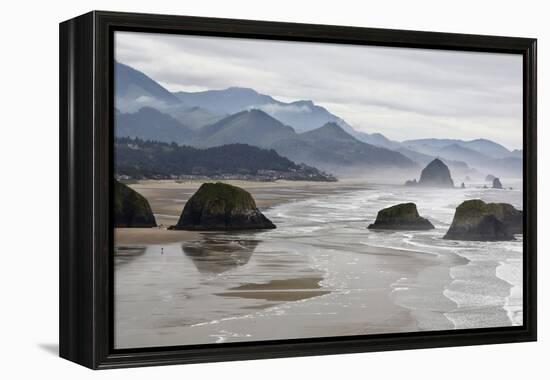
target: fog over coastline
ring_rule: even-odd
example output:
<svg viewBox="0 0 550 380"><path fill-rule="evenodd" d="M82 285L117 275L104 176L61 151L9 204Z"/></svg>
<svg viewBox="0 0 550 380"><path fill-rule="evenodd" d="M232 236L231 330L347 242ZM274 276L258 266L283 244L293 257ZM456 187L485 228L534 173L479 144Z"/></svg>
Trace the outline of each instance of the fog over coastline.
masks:
<svg viewBox="0 0 550 380"><path fill-rule="evenodd" d="M490 139L512 149L521 149L522 139L522 55L479 53L323 44L138 33L132 32L117 32L115 37L116 49L116 60L142 71L171 91L199 91L237 86L251 88L282 101L311 100L344 119L357 130L371 133L379 132L394 140L426 138Z"/></svg>

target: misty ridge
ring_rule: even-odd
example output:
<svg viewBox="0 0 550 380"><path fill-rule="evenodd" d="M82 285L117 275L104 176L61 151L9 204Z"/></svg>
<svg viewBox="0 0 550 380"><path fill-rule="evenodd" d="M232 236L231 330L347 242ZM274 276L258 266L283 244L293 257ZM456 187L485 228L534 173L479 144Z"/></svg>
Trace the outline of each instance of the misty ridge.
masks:
<svg viewBox="0 0 550 380"><path fill-rule="evenodd" d="M338 177L382 178L397 182L416 177L427 164L438 158L445 163L458 183L466 180L483 179L489 174L501 177L522 178L522 150L511 151L499 144L487 139L464 140L427 138L401 141L392 140L379 133L368 133L357 131L344 120L310 100L304 100L286 103L250 88L232 87L226 89L197 92L171 92L143 73L117 61L115 69L115 133L117 150L124 151L124 167L117 166L117 175L129 178L169 178L201 173L206 176L238 174L236 168L204 161L199 165L189 165L189 161L202 155L197 152L218 147L231 146L231 157L238 156L241 169L254 168L246 175L273 170L267 165L263 168L248 164L241 159L251 153L250 147L257 148L248 159L268 163L263 158L274 154L288 160L293 165L279 166L277 171L266 179L289 178L299 180L309 177L319 179ZM162 146L155 146L155 155L144 149L140 153L148 159L139 158L137 153L146 141L178 145L195 149L193 154L180 155L186 162L170 172L168 165L161 171L160 156L166 162ZM297 167L302 167L301 175L293 176Z"/></svg>

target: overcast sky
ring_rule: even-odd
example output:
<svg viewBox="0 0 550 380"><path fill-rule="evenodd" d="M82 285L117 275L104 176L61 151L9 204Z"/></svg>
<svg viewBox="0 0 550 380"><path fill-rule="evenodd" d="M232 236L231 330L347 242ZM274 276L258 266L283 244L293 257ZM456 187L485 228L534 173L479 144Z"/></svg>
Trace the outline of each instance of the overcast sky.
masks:
<svg viewBox="0 0 550 380"><path fill-rule="evenodd" d="M522 148L522 55L458 52L431 50L288 42L243 39L116 32L115 59L140 70L170 90L198 91L231 87L249 87L282 101L311 100L345 120L356 129L365 132L380 132L392 139L399 140L434 137L467 139L486 138L496 141L511 149Z"/></svg>

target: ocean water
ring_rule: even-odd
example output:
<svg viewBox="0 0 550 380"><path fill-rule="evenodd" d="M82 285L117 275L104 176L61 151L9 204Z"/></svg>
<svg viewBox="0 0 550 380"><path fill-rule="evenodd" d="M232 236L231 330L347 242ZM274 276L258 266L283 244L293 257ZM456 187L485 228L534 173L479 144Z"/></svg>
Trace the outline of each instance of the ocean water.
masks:
<svg viewBox="0 0 550 380"><path fill-rule="evenodd" d="M509 203L522 210L521 183L507 181L515 190L484 189L479 185L464 189L431 189L385 185L368 185L358 190L347 189L326 195L311 194L311 198L288 202L263 211L277 225L277 229L259 232L206 233L196 240L162 245L134 246L117 246L115 273L115 340L117 347L153 346L345 335L510 326L522 324L522 235L510 242L464 242L441 239L452 222L455 208L463 201L476 198ZM251 298L225 295L244 284L264 284L274 280L290 280L310 277L319 281L320 289L304 289L308 291L327 291L317 296L292 301L255 295ZM367 229L380 209L404 202L416 202L420 215L429 219L436 228L429 231L372 231Z"/></svg>
<svg viewBox="0 0 550 380"><path fill-rule="evenodd" d="M317 198L279 206L265 213L282 227L278 232L284 236L288 226L298 232L315 232L319 243L331 249L349 251L349 246L358 242L371 247L388 248L429 254L444 258L460 257L466 259L450 269L451 282L445 286L443 295L456 304L456 309L445 314L455 328L493 327L522 324L522 282L522 262L523 242L522 235L516 235L516 240L507 242L476 242L447 240L441 239L451 224L455 209L463 201L469 199L481 199L487 202L505 202L523 210L521 183L513 182L514 190L483 189L481 184L465 189L435 189L374 185L364 190ZM435 230L417 232L405 231L365 231L365 226L374 221L380 209L404 202L415 202L420 215L429 219L435 227ZM411 291L401 282L395 285L395 289L402 292ZM339 232L346 231L346 238L339 244L335 238ZM327 269L328 277L331 278L331 270ZM346 288L348 284L342 283L341 287ZM337 279L345 282L346 277Z"/></svg>

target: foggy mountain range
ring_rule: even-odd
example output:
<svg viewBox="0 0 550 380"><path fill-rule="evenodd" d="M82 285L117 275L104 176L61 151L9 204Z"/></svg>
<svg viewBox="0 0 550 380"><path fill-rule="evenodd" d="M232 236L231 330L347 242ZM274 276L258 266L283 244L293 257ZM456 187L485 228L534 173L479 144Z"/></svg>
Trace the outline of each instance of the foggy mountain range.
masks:
<svg viewBox="0 0 550 380"><path fill-rule="evenodd" d="M342 119L310 100L304 100L286 103L248 88L232 87L226 89L197 92L171 92L141 72L121 63L116 63L115 74L116 120L116 137L133 137L205 148L231 144L245 144L274 150L281 155L299 163L303 163L336 173L358 171L394 170L408 173L412 170L419 170L436 157L441 158L458 178L469 177L483 177L489 173L504 177L520 177L522 173L522 150L511 151L498 143L485 139L479 139L467 141L454 139L419 139L400 142L391 140L380 133L366 133L357 131Z"/></svg>

